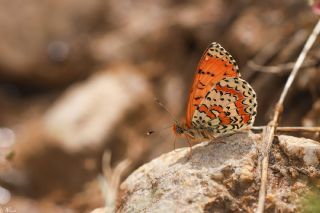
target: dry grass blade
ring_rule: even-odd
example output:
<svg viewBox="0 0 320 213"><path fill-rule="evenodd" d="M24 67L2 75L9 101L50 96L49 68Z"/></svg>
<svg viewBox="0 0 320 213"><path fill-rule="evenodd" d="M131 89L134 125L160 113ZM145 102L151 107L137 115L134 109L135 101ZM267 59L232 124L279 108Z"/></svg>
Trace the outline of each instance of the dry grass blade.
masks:
<svg viewBox="0 0 320 213"><path fill-rule="evenodd" d="M102 191L104 196L105 202L105 212L107 213L111 213L115 212L115 208L118 191L118 190L120 183L121 177L125 170L130 166L131 162L127 159L126 159L122 161L113 169L111 167L111 153L106 151L103 156L102 162L103 168L103 176L98 177L102 187Z"/></svg>
<svg viewBox="0 0 320 213"><path fill-rule="evenodd" d="M277 126L279 118L283 108L283 104L286 96L305 58L308 52L311 48L315 41L320 31L320 20L319 20L304 46L304 47L298 58L288 79L282 92L278 102L277 103L273 119L269 122L266 133L263 137L263 141L266 147L266 151L263 156L262 163L261 180L261 184L259 194L258 206L256 212L258 213L262 213L264 210L266 191L268 171L269 153L272 143L274 136L275 130Z"/></svg>

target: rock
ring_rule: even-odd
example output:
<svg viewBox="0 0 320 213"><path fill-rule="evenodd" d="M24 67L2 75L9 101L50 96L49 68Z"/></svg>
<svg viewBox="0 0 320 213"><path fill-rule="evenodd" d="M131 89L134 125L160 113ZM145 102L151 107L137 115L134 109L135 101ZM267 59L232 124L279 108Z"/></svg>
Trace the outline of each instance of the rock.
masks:
<svg viewBox="0 0 320 213"><path fill-rule="evenodd" d="M189 159L189 148L182 148L163 155L142 166L135 171L121 184L119 202L117 212L216 212L253 212L256 207L260 182L260 172L258 164L259 154L258 147L262 147L260 135L239 133L231 136L216 139L216 142L204 142L192 147L192 155ZM304 150L312 144L314 149L318 150L320 146L306 139L302 139L288 136L281 136L280 144L273 145L272 156L276 154L278 161L271 157L270 162L268 192L266 203L266 210L288 212L297 212L297 194L308 189L307 180L311 173L307 171L302 175L298 167L303 170L300 164L289 165L290 161L286 160L289 155L285 156L281 150L285 143L287 147L292 147L304 141L300 147ZM315 161L312 157L313 161L307 159L308 163ZM319 170L315 175L319 177ZM283 169L283 174L278 171Z"/></svg>
<svg viewBox="0 0 320 213"><path fill-rule="evenodd" d="M306 165L309 166L315 166L315 167L319 166L320 152L320 147L319 143L313 140L308 139L304 138L297 138L292 136L282 135L278 137L280 146L289 158L301 161Z"/></svg>
<svg viewBox="0 0 320 213"><path fill-rule="evenodd" d="M234 195L246 191L254 180L254 163L258 153L254 141L254 136L248 136L245 134L237 134L231 136L216 143L211 143L205 142L195 146L192 149L192 156L189 160L189 148L182 148L163 155L147 164L141 167L132 174L122 183L121 188L124 194L120 202L118 212L173 212L177 211L182 212L196 212L228 210L233 211L244 209L242 203L236 199Z"/></svg>
<svg viewBox="0 0 320 213"><path fill-rule="evenodd" d="M4 205L8 203L9 202L11 198L11 194L10 191L9 191L6 189L2 187L0 187L0 205Z"/></svg>
<svg viewBox="0 0 320 213"><path fill-rule="evenodd" d="M71 151L78 151L88 147L94 148L102 144L106 139L114 130L114 126L122 119L126 111L140 103L143 98L147 97L149 89L146 80L129 65L124 67L111 68L110 72L103 72L95 75L85 82L76 85L67 90L63 96L50 108L44 117L44 125L49 136L60 143L64 149Z"/></svg>

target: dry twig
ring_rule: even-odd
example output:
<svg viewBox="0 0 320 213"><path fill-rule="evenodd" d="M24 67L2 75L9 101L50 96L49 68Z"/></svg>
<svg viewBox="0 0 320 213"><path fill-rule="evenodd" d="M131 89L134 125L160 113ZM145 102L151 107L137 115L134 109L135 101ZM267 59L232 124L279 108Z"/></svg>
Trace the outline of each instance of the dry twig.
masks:
<svg viewBox="0 0 320 213"><path fill-rule="evenodd" d="M276 131L287 132L301 131L302 132L320 132L320 127L277 127ZM254 126L256 127L251 127L251 130L262 131L267 127L265 126Z"/></svg>
<svg viewBox="0 0 320 213"><path fill-rule="evenodd" d="M285 64L281 64L274 66L265 66L256 64L254 61L249 61L248 63L248 67L252 68L251 69L256 71L269 73L280 74L284 73L292 69L293 68L295 63L294 62L290 62ZM318 61L316 60L308 59L310 60L306 60L301 67L302 68L306 68L314 66L318 64Z"/></svg>
<svg viewBox="0 0 320 213"><path fill-rule="evenodd" d="M248 69L253 70L260 67L255 67L254 65L262 65L266 63L276 57L277 58L281 60L279 61L286 61L289 56L289 55L293 50L295 53L295 48L298 46L302 46L306 39L308 35L306 34L308 34L306 30L299 30L298 32L294 33L294 35L289 34L283 35L278 35L281 37L276 38L269 43L256 54L255 54L254 58L249 61L246 65L244 69ZM250 71L247 75L248 78L255 73ZM252 63L254 63L254 64L252 67Z"/></svg>
<svg viewBox="0 0 320 213"><path fill-rule="evenodd" d="M266 151L263 156L262 163L261 180L261 184L259 194L258 206L256 212L261 213L264 211L265 200L266 194L267 176L269 157L269 153L272 143L274 136L275 130L277 126L280 115L283 109L284 100L297 74L308 52L314 43L320 31L320 20L319 20L304 46L304 47L298 58L288 79L282 92L278 102L277 101L275 112L273 118L269 123L266 129L266 132L263 138L263 141L266 147L265 148Z"/></svg>

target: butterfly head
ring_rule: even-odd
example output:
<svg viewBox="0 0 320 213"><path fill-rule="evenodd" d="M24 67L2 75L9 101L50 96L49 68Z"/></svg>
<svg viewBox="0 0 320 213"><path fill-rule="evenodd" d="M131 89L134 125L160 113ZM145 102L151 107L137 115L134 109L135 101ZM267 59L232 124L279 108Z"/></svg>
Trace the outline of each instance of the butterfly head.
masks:
<svg viewBox="0 0 320 213"><path fill-rule="evenodd" d="M179 135L180 135L184 134L186 130L185 131L185 127L184 129L183 126L178 123L175 123L173 126L173 130L174 134Z"/></svg>

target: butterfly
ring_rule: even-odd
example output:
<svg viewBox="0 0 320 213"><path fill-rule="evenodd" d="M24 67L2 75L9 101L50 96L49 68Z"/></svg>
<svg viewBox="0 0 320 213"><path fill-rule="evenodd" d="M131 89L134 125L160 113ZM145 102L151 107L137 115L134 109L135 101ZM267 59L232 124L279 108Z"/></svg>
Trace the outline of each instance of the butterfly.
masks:
<svg viewBox="0 0 320 213"><path fill-rule="evenodd" d="M189 139L213 139L219 136L234 133L241 130L249 129L252 125L255 119L257 108L257 103L256 94L252 87L241 77L237 63L233 58L220 44L213 42L207 48L203 54L198 65L191 88L189 98L187 105L186 118L186 122L183 124L176 122L173 126L173 130L176 135L184 135Z"/></svg>

